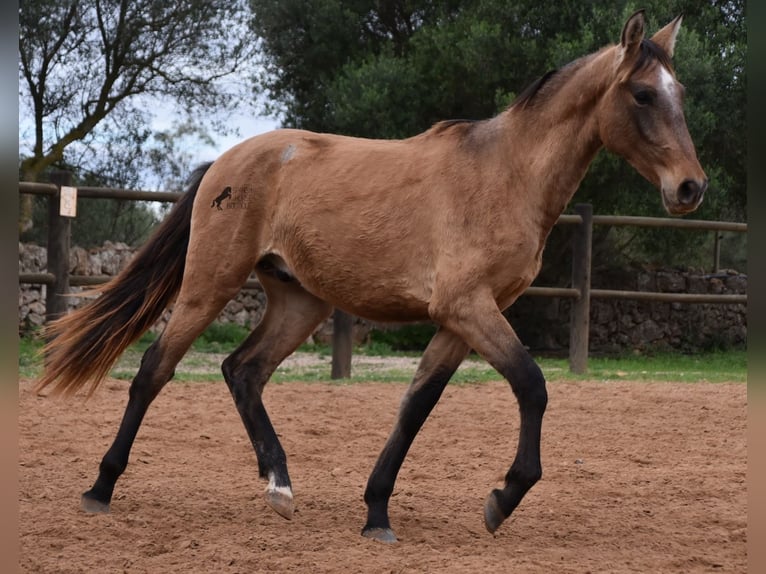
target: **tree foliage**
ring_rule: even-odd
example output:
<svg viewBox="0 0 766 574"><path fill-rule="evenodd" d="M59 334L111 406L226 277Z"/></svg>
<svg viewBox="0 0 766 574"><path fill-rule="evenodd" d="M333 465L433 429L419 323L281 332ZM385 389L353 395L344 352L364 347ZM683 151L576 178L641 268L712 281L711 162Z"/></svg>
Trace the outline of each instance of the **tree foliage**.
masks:
<svg viewBox="0 0 766 574"><path fill-rule="evenodd" d="M213 113L239 104L242 87L223 82L249 59L255 46L245 24L249 11L244 3L218 0L180 0L170 3L152 0L21 0L19 14L20 124L31 126L30 142L21 146L20 171L23 179L36 182L46 169L65 164L78 170L102 171L104 162L110 165L112 180L118 163L124 165L122 185L129 186L139 169L147 165L143 155L153 136L149 127L159 102L176 110L174 114L199 119L196 109L204 109L207 117L214 117Z"/></svg>
<svg viewBox="0 0 766 574"><path fill-rule="evenodd" d="M546 3L535 0L464 0L394 0L386 3L370 0L249 0L254 12L253 28L262 41L265 72L259 79L259 86L269 91L287 126L369 137L398 138L414 135L440 120L455 118L481 119L497 114L532 80L604 45L618 41L623 22L638 8L646 8L650 31L658 29L680 13L685 15L674 58L677 74L686 87L685 107L689 128L711 182L705 202L694 217L744 220L746 209L746 67L745 0L650 0L609 3L575 0ZM574 201L593 203L596 213L664 215L657 192L623 161L603 152L596 159ZM606 249L621 246L639 257L683 260L700 244L693 234L597 229L596 239Z"/></svg>

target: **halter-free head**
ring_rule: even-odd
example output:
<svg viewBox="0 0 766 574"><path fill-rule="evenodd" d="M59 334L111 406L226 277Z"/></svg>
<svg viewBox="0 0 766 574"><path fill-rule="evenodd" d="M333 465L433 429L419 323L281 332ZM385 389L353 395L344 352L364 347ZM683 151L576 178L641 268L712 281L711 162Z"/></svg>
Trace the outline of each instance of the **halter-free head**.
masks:
<svg viewBox="0 0 766 574"><path fill-rule="evenodd" d="M681 23L680 15L649 39L645 38L645 22L643 10L630 17L623 28L620 44L614 48L615 58L615 80L607 91L600 107L598 119L600 136L606 148L622 156L651 182L660 188L665 209L672 214L685 214L699 207L707 186L707 178L698 160L683 114L684 87L677 80L671 63L676 39Z"/></svg>

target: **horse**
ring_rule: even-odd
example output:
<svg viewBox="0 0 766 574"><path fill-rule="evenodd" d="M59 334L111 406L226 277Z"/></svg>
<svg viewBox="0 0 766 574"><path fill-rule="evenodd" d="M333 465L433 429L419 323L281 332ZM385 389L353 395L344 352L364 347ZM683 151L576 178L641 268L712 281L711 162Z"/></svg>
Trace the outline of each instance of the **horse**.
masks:
<svg viewBox="0 0 766 574"><path fill-rule="evenodd" d="M648 38L643 10L627 18L618 41L545 75L522 92L506 109L488 120L446 120L413 137L397 140L366 139L282 128L242 141L192 173L184 195L131 262L86 305L50 324L46 368L34 388L69 396L84 388L90 396L126 347L143 334L172 303L172 314L165 328L142 357L116 437L100 463L97 479L80 500L85 512L108 512L116 482L125 469L132 445L147 408L171 377L183 354L255 271L269 302L261 322L222 363L222 373L255 452L267 504L287 520L293 516L294 502L286 455L261 399L264 386L281 361L294 351L335 308L375 321L432 321L438 326L400 403L397 420L376 461L363 493L368 515L361 535L383 542L397 542L387 511L397 475L412 443L454 372L472 348L508 381L519 407L520 424L516 453L502 486L491 490L483 505L484 526L494 534L543 474L540 457L541 426L548 399L544 375L502 313L524 292L539 271L545 241L601 147L619 155L658 188L667 213L681 216L699 207L708 184L687 128L683 110L683 89L670 62L682 20L679 16ZM230 191L226 209L209 208Z"/></svg>

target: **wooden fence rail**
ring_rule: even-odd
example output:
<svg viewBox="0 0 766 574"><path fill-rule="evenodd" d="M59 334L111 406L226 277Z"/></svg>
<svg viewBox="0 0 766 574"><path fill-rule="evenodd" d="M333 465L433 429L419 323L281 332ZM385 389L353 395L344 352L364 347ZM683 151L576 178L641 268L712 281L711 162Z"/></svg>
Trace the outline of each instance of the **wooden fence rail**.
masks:
<svg viewBox="0 0 766 574"><path fill-rule="evenodd" d="M611 298L696 304L747 304L747 295L724 295L591 289L592 229L594 225L658 227L716 232L714 271L718 270L719 232L747 232L747 223L666 218L602 215L593 215L589 204L576 204L574 214L561 215L556 224L577 225L573 241L572 288L530 286L523 296L573 298L570 323L569 365L572 372L581 373L587 371L590 304L591 298ZM66 298L71 286L91 286L105 283L111 276L94 276L72 275L68 274L71 218L59 215L60 187L70 185L71 173L58 172L51 175L52 183L19 182L19 193L49 196L49 223L47 249L48 256L47 273L19 273L19 283L48 285L46 300L46 322L66 313ZM345 313L337 309L333 316L333 331L332 378L344 378L350 376L352 347L352 319ZM183 194L176 192L146 191L98 187L77 187L78 198L105 198L144 201L174 202ZM250 279L243 288L257 288L258 282Z"/></svg>

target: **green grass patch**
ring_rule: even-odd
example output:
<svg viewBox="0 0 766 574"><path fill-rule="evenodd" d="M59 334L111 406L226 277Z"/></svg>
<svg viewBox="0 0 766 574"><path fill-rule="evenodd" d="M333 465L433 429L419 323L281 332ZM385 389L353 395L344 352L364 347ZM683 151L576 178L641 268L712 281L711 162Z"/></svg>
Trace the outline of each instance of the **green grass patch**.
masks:
<svg viewBox="0 0 766 574"><path fill-rule="evenodd" d="M548 380L593 380L605 382L619 380L683 382L747 382L747 352L743 351L720 351L691 355L670 353L639 355L632 354L613 357L590 357L588 372L584 374L574 374L569 371L568 359L543 359L539 361Z"/></svg>
<svg viewBox="0 0 766 574"><path fill-rule="evenodd" d="M20 378L33 378L39 375L40 371L40 367L42 360L39 354L42 349L42 342L39 338L25 337L19 340L18 368Z"/></svg>
<svg viewBox="0 0 766 574"><path fill-rule="evenodd" d="M375 347L376 345L383 349L388 349L391 351L416 351L424 349L437 330L436 324L430 323L413 323L398 326L395 328L383 330L378 329L374 329L370 332L368 346Z"/></svg>
<svg viewBox="0 0 766 574"><path fill-rule="evenodd" d="M669 353L640 355L630 354L614 357L590 357L588 373L574 374L570 372L567 358L536 358L548 381L583 380L601 381L716 382L747 382L747 351L719 351L693 355L673 354ZM176 368L176 380L193 381L222 380L220 364L246 335L243 328L229 325L222 329L215 327L202 335ZM393 352L385 342L381 342L355 349L351 378L340 382L345 384L363 381L409 382L414 374L420 352ZM331 348L320 345L303 345L296 355L278 368L271 380L277 383L292 381L317 382L330 382L331 362ZM500 375L481 359L471 355L450 380L456 384L472 384L501 379ZM115 378L130 380L135 374L143 354L155 337L146 335L125 351L111 373ZM40 374L42 362L39 353L43 345L39 339L21 338L19 352L19 377L34 378Z"/></svg>
<svg viewBox="0 0 766 574"><path fill-rule="evenodd" d="M224 353L228 354L238 347L241 342L250 334L250 329L233 323L220 323L214 322L196 339L192 346L193 350L201 352Z"/></svg>

